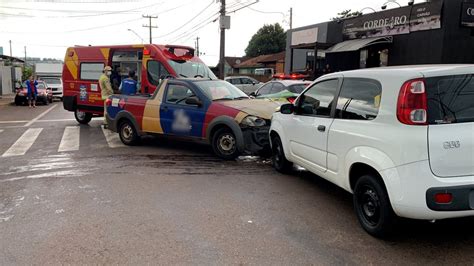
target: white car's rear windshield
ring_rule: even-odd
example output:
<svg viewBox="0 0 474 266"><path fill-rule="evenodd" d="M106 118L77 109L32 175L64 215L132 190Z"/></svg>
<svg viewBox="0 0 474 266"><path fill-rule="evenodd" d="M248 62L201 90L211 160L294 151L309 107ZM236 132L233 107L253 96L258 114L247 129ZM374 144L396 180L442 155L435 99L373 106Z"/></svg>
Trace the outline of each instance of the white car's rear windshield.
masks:
<svg viewBox="0 0 474 266"><path fill-rule="evenodd" d="M464 75L448 76L428 78L426 81L428 101L428 119L430 124L464 123L469 122L474 122L474 74L469 75Z"/></svg>

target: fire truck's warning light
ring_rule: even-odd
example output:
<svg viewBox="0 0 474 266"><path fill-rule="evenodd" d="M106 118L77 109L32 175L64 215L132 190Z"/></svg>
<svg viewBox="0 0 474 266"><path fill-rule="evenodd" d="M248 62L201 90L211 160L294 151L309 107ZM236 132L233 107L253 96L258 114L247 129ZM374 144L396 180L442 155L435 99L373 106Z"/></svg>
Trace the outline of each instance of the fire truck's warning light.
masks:
<svg viewBox="0 0 474 266"><path fill-rule="evenodd" d="M150 50L149 50L145 48L143 51L143 55L150 55Z"/></svg>
<svg viewBox="0 0 474 266"><path fill-rule="evenodd" d="M189 47L183 46L168 45L164 47L167 48L163 51L166 55L166 56L175 61L187 61L193 58L194 56L194 49Z"/></svg>

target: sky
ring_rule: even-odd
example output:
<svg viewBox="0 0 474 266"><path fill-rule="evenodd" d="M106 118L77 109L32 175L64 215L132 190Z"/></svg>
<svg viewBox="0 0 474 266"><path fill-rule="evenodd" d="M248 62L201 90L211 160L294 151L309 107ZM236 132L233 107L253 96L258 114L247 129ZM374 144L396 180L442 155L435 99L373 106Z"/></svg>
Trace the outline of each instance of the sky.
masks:
<svg viewBox="0 0 474 266"><path fill-rule="evenodd" d="M213 66L217 64L219 55L219 42L220 38L217 19L220 6L219 0L19 0L0 0L0 45L6 55L10 54L9 40L12 41L12 56L23 58L25 45L28 57L52 58L63 59L67 47L77 45L113 45L134 44L149 43L149 29L142 26L149 24L149 19L143 18L143 15L158 16L152 20L153 30L153 43L186 45L194 47L196 38L199 37L200 51L204 54L200 57L206 64ZM285 30L289 29L290 8L293 8L293 28L301 27L327 21L343 10L349 9L366 13L374 12L365 7L370 7L378 11L386 0L257 0L227 0L227 15L231 15L231 28L226 31L226 56L243 56L250 39L265 24L280 23ZM397 0L402 5L406 5L409 0ZM396 4L390 3L388 8L397 8Z"/></svg>

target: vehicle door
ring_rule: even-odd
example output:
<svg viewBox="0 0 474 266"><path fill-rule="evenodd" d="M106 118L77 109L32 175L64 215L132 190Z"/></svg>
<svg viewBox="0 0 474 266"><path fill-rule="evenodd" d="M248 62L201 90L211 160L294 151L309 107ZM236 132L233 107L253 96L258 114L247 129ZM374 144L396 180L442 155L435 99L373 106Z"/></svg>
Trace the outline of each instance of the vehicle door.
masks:
<svg viewBox="0 0 474 266"><path fill-rule="evenodd" d="M429 157L431 169L436 176L443 177L472 176L474 173L474 74L468 74L466 75L458 75L435 77L430 77L426 79L427 102L428 112L428 131Z"/></svg>
<svg viewBox="0 0 474 266"><path fill-rule="evenodd" d="M244 93L249 94L255 91L256 89L254 83L255 85L255 82L248 78L240 78L240 81L242 85L242 87L241 89Z"/></svg>
<svg viewBox="0 0 474 266"><path fill-rule="evenodd" d="M164 134L173 135L195 137L202 137L202 132L206 111L206 105L204 97L196 93L196 90L185 83L174 82L170 81L167 85L163 101L160 107L160 121ZM197 98L202 104L197 105L195 104L189 104L185 101L192 97Z"/></svg>
<svg viewBox="0 0 474 266"><path fill-rule="evenodd" d="M340 79L329 79L314 84L299 97L297 101L295 111L292 118L286 126L288 130L285 130L289 140L290 152L302 165L310 170L322 172L326 172L327 168L327 145L329 129L333 121L333 115L336 95L340 84Z"/></svg>

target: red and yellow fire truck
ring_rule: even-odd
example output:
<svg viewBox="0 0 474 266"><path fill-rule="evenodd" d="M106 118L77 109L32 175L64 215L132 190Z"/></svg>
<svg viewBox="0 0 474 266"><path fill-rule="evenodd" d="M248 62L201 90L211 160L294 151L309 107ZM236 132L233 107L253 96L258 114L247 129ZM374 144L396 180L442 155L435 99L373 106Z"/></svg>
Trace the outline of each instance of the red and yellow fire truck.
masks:
<svg viewBox="0 0 474 266"><path fill-rule="evenodd" d="M67 48L62 76L64 87L63 105L66 110L74 112L76 120L80 123L88 124L94 115L102 116L104 106L98 81L105 66L111 66L113 70L111 81L113 89L117 92L121 79L128 76L129 71L135 71L137 78L140 93L147 94L152 94L163 79L173 77L218 79L211 71L194 53L194 49L187 46L147 44L140 45L102 46L78 46Z"/></svg>

